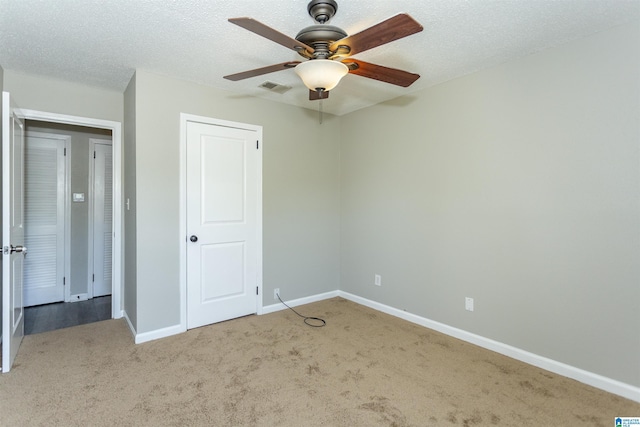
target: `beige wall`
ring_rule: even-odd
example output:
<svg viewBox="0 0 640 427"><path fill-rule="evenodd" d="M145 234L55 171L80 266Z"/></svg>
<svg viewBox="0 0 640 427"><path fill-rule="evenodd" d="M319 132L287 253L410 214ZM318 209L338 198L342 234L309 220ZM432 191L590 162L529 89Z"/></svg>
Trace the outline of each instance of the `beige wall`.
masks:
<svg viewBox="0 0 640 427"><path fill-rule="evenodd" d="M179 241L186 236L179 236L179 113L187 113L263 126L263 217L264 289L263 300L266 305L273 303L273 289L279 287L283 298L293 299L338 289L339 283L339 149L340 119L326 115L323 125L319 125L317 112L253 98L247 98L195 84L158 76L138 69L135 84L135 113L136 129L135 152L137 268L137 332L142 333L180 324L179 287Z"/></svg>
<svg viewBox="0 0 640 427"><path fill-rule="evenodd" d="M123 122L123 94L119 92L101 89L89 86L59 80L19 73L7 69L4 73L5 90L10 92L13 99L18 107L39 111Z"/></svg>
<svg viewBox="0 0 640 427"><path fill-rule="evenodd" d="M341 289L391 306L629 384L640 386L640 324L637 317L640 298L640 143L640 33L638 24L619 28L449 82L415 94L342 117ZM475 312L464 311L464 297L475 298ZM382 287L373 286L374 274L382 274Z"/></svg>

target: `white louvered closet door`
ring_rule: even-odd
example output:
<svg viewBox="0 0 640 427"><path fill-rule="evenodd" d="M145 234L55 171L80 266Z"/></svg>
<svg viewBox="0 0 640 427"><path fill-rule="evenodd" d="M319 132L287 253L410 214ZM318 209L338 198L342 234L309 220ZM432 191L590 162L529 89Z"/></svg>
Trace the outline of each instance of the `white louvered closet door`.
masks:
<svg viewBox="0 0 640 427"><path fill-rule="evenodd" d="M96 143L94 147L94 182L93 245L93 271L92 275L93 287L93 298L112 294L112 244L113 240L112 225L113 194L112 165L112 149L111 145Z"/></svg>
<svg viewBox="0 0 640 427"><path fill-rule="evenodd" d="M25 142L25 218L24 222L25 246L29 249L24 261L24 307L64 301L64 268L65 240L64 236L65 200L65 148L68 139L63 136L34 133L28 133Z"/></svg>

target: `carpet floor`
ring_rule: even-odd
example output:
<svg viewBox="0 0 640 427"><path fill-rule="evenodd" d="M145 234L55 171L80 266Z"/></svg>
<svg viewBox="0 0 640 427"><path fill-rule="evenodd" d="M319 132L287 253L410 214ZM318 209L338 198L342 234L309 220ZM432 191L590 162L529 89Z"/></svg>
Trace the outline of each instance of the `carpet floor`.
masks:
<svg viewBox="0 0 640 427"><path fill-rule="evenodd" d="M191 330L186 333L135 346L125 320L112 320L26 336L11 372L0 376L0 425L31 426L419 426L584 426L611 427L615 416L640 416L639 404L337 297L335 298L296 308L305 315L322 317L328 322L325 328L313 328L305 325L300 317L288 310L261 316L251 316Z"/></svg>

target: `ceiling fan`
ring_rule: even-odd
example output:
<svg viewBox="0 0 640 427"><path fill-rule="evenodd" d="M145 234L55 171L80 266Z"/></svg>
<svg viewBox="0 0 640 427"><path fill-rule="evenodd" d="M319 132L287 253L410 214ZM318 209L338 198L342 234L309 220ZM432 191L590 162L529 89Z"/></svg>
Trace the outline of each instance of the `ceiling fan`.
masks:
<svg viewBox="0 0 640 427"><path fill-rule="evenodd" d="M311 0L307 7L308 13L318 24L307 27L301 30L294 39L271 28L254 19L246 17L228 19L230 22L297 52L307 61L291 61L225 76L225 79L236 81L278 71L294 68L304 83L309 89L309 100L328 99L329 93L339 82L342 77L348 73L404 87L408 87L420 77L418 74L361 61L350 56L422 31L423 27L407 14L401 13L351 36L338 27L326 24L337 12L337 2L333 0Z"/></svg>

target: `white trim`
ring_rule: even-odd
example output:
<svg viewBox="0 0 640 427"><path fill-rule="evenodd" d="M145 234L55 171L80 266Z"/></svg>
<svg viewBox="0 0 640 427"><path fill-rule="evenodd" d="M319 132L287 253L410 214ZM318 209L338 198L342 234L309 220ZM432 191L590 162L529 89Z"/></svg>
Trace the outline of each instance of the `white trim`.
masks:
<svg viewBox="0 0 640 427"><path fill-rule="evenodd" d="M294 307L302 305L316 302L340 296L340 291L332 291L307 297L305 297L289 301L285 301L290 307ZM262 314L267 314L288 309L285 305L279 302L268 306L262 307Z"/></svg>
<svg viewBox="0 0 640 427"><path fill-rule="evenodd" d="M139 344L167 337L185 332L182 328L182 325L176 325L167 327L143 333L134 334L135 338L134 337L135 344Z"/></svg>
<svg viewBox="0 0 640 427"><path fill-rule="evenodd" d="M640 388L597 374L568 365L524 350L450 326L373 301L342 291L338 291L338 296L354 302L445 334L453 337L512 358L600 389L635 401L640 403Z"/></svg>
<svg viewBox="0 0 640 427"><path fill-rule="evenodd" d="M126 313L124 315L135 338L135 343L138 344L182 333L186 331L182 324L168 327L151 331L145 333L137 334L133 326ZM332 291L326 293L305 297L290 301L285 301L289 306L294 307L324 300L339 296L339 291ZM279 303L264 307L261 307L260 314L267 314L288 309L283 304Z"/></svg>
<svg viewBox="0 0 640 427"><path fill-rule="evenodd" d="M256 228L257 240L257 270L256 285L258 288L258 294L256 298L256 314L261 315L263 311L263 226L263 212L262 208L263 200L263 190L262 186L263 170L263 139L262 126L255 126L258 140L257 167L257 206L256 210L257 220Z"/></svg>
<svg viewBox="0 0 640 427"><path fill-rule="evenodd" d="M48 122L61 123L79 126L91 127L112 130L113 154L113 219L114 241L112 270L113 274L112 305L112 318L118 318L122 317L123 276L122 264L123 252L122 239L123 235L122 208L122 123L114 121L59 114L27 109L21 109L17 111L22 119Z"/></svg>
<svg viewBox="0 0 640 427"><path fill-rule="evenodd" d="M87 264L87 278L89 299L94 297L94 287L95 283L93 273L94 275L95 246L94 248L95 228L95 178L95 145L109 145L113 151L111 139L89 138L89 160L88 187L88 229L87 233L88 239L87 247L88 251ZM112 225L112 235L113 233L113 223ZM113 281L113 271L112 273L112 283ZM113 282L112 287L113 290Z"/></svg>
<svg viewBox="0 0 640 427"><path fill-rule="evenodd" d="M65 261L64 272L65 278L64 301L69 302L71 298L71 284L70 280L71 274L71 206L72 202L71 177L71 159L72 151L71 136L65 144L66 151L65 162L65 234Z"/></svg>
<svg viewBox="0 0 640 427"><path fill-rule="evenodd" d="M341 297L356 303L442 333L540 368L578 381L583 383L640 403L640 388L632 385L578 368L484 337L398 309L342 291L337 290L284 302L291 307L317 302L336 297ZM182 324L137 335L125 312L127 320L135 338L137 344L181 333L185 331ZM260 313L264 315L288 309L280 302L263 307Z"/></svg>
<svg viewBox="0 0 640 427"><path fill-rule="evenodd" d="M262 273L263 262L262 241L262 151L263 147L262 126L248 124L183 113L180 113L180 136L179 159L180 164L179 183L179 255L180 317L181 332L187 331L187 279L186 256L187 249L186 242L187 237L186 210L187 178L186 164L187 122L195 122L233 128L255 131L259 142L257 171L258 187L257 216L258 258L256 284L258 291L256 298L256 314L263 314L262 299L263 292Z"/></svg>
<svg viewBox="0 0 640 427"><path fill-rule="evenodd" d="M187 127L188 115L181 113L180 118L179 170L179 284L180 306L180 324L183 332L187 330L187 292L186 277L187 273L186 264L186 253L187 249L186 242L186 187L187 189L186 177L187 173L186 168L186 155Z"/></svg>
<svg viewBox="0 0 640 427"><path fill-rule="evenodd" d="M94 262L94 206L95 166L95 162L92 154L94 151L94 138L89 138L88 178L87 197L87 272L87 276L86 280L88 293L90 298L93 298L94 276L93 278Z"/></svg>

